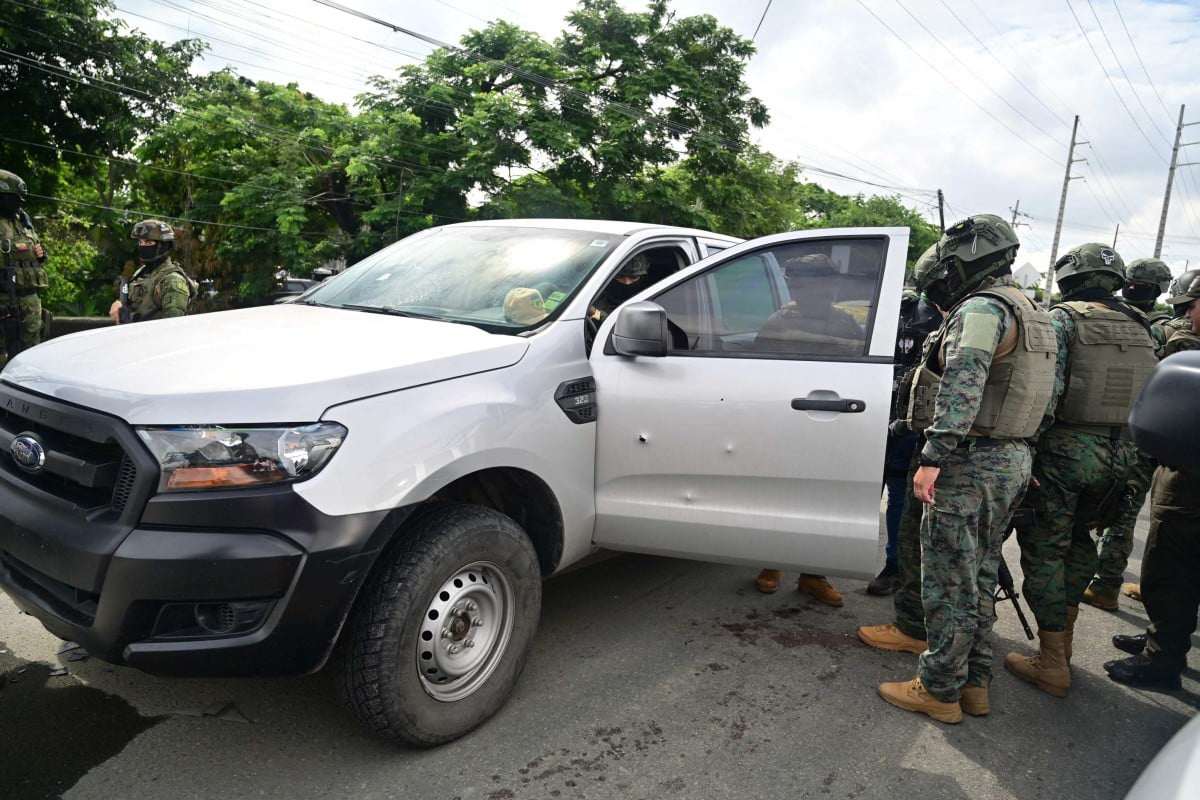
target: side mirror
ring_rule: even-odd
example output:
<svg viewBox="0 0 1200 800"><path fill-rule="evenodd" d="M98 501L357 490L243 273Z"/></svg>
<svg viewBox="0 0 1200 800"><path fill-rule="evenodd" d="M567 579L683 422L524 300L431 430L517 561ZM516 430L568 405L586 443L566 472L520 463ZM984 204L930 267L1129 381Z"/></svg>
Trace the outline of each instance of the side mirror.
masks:
<svg viewBox="0 0 1200 800"><path fill-rule="evenodd" d="M613 350L616 354L629 357L640 356L662 357L668 354L670 341L668 333L666 312L660 305L649 301L640 301L620 307L612 333L611 342Z"/></svg>

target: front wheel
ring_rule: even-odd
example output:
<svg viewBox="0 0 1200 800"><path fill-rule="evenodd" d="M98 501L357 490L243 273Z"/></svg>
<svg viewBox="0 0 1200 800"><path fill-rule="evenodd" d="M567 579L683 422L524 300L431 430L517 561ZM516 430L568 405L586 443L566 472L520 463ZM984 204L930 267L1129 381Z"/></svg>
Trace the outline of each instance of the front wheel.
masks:
<svg viewBox="0 0 1200 800"><path fill-rule="evenodd" d="M402 538L376 569L345 632L337 672L339 692L360 720L372 731L391 740L419 746L432 746L456 739L484 722L503 705L519 676L536 628L540 609L541 577L536 553L527 535L511 518L490 509L465 504L434 507L396 535Z"/></svg>

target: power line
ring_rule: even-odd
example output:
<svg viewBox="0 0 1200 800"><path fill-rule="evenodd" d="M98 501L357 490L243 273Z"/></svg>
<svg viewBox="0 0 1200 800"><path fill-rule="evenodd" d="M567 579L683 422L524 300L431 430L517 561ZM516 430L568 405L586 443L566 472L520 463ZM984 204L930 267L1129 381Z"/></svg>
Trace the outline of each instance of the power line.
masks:
<svg viewBox="0 0 1200 800"><path fill-rule="evenodd" d="M1104 40L1131 92L1148 119L1157 132L1169 144L1170 138L1164 133L1146 107L1130 78L1113 45L1099 17L1092 0L1087 0L1089 8L1096 22Z"/></svg>
<svg viewBox="0 0 1200 800"><path fill-rule="evenodd" d="M1069 127L1071 123L1046 103L1023 81L996 56L994 52L987 44L954 10L947 0L940 0L941 4L951 15L972 37L981 48L1028 94L1062 125Z"/></svg>
<svg viewBox="0 0 1200 800"><path fill-rule="evenodd" d="M1103 62L1090 40L1079 18L1069 0L1065 0L1068 7L1084 40L1095 59L1110 87L1136 128L1156 155L1162 160L1162 156L1157 152L1157 147L1146 133L1131 110L1104 66Z"/></svg>
<svg viewBox="0 0 1200 800"><path fill-rule="evenodd" d="M981 111L1028 147L1052 162L1057 164L1058 160L1032 143L994 114L983 106L969 93L963 89L946 75L868 6L861 0L855 1L882 26L932 70L938 74L944 82L951 86L966 98ZM318 3L325 0L317 0Z"/></svg>
<svg viewBox="0 0 1200 800"><path fill-rule="evenodd" d="M980 77L969 64L959 56L949 47L915 14L900 0L893 1L944 50L973 77L987 88L989 92L997 98L1029 125L1052 141L1057 145L1062 146L1061 142L1028 117L999 93L990 88L987 81Z"/></svg>
<svg viewBox="0 0 1200 800"><path fill-rule="evenodd" d="M771 7L773 0L767 0L766 4L754 32L752 36L752 42L756 42L757 36Z"/></svg>

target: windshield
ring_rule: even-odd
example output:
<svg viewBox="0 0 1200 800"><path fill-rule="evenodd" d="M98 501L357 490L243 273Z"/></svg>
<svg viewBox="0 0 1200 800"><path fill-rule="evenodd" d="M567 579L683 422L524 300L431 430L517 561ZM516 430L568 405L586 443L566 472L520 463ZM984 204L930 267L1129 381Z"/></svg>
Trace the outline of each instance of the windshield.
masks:
<svg viewBox="0 0 1200 800"><path fill-rule="evenodd" d="M425 231L398 242L362 260L340 276L305 295L302 302L475 324L508 332L539 324L559 309L620 241L618 235L572 230L501 226L449 226Z"/></svg>

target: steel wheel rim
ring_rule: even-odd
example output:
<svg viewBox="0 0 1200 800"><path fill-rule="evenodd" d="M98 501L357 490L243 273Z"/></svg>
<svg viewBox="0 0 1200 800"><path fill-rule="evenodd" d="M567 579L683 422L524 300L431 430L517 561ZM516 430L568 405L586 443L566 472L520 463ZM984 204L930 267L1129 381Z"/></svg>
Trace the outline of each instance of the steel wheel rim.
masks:
<svg viewBox="0 0 1200 800"><path fill-rule="evenodd" d="M510 583L500 568L492 562L472 562L456 570L433 595L424 612L416 644L416 668L423 688L434 700L452 702L464 699L479 689L493 673L505 654L514 623L514 597Z"/></svg>

